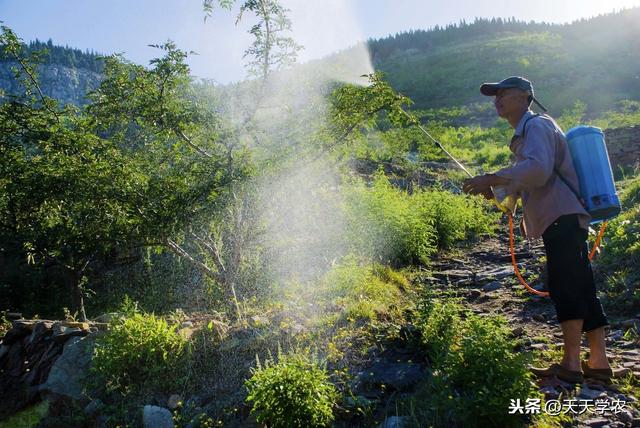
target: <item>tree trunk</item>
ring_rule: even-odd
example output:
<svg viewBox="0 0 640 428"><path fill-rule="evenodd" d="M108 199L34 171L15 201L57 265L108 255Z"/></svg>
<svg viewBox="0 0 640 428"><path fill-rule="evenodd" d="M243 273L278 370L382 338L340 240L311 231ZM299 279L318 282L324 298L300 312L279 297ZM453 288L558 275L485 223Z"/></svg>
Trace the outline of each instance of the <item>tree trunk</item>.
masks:
<svg viewBox="0 0 640 428"><path fill-rule="evenodd" d="M80 321L85 322L87 321L84 305L83 296L82 291L80 285L80 279L81 275L77 270L67 269L67 282L69 289L72 298L73 306L72 310L77 313Z"/></svg>

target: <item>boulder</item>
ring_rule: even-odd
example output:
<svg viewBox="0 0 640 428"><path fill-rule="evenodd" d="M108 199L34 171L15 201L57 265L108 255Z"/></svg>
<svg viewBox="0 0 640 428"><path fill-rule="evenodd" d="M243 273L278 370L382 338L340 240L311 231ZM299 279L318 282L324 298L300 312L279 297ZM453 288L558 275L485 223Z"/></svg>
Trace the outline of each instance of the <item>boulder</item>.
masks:
<svg viewBox="0 0 640 428"><path fill-rule="evenodd" d="M156 406L149 405L145 405L143 409L143 428L173 428L174 425L172 415L168 409Z"/></svg>
<svg viewBox="0 0 640 428"><path fill-rule="evenodd" d="M407 390L424 378L425 374L422 368L418 364L404 363L377 362L367 370L359 373L358 378L358 383L360 384L373 386L384 385L399 391Z"/></svg>
<svg viewBox="0 0 640 428"><path fill-rule="evenodd" d="M57 358L50 370L49 375L46 381L40 388L41 393L48 398L55 398L61 396L69 397L76 400L86 399L87 398L83 390L82 381L88 373L92 358L94 339L91 337L71 337L64 345L63 351L61 356Z"/></svg>

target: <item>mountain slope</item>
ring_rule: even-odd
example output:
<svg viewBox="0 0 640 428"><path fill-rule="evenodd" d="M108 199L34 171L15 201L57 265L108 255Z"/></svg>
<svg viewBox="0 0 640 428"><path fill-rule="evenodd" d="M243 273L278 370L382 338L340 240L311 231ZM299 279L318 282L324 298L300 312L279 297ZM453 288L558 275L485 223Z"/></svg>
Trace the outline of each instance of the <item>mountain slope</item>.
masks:
<svg viewBox="0 0 640 428"><path fill-rule="evenodd" d="M620 99L640 99L640 24L640 7L564 25L554 25L517 22L513 20L477 20L471 24L462 23L442 29L404 33L383 39L368 41L375 68L386 73L388 80L400 92L414 99L417 108L428 108L461 105L484 100L478 90L480 83L487 81L496 81L510 75L522 75L532 80L538 96L555 113L573 105L579 99L586 103L592 113L609 109Z"/></svg>

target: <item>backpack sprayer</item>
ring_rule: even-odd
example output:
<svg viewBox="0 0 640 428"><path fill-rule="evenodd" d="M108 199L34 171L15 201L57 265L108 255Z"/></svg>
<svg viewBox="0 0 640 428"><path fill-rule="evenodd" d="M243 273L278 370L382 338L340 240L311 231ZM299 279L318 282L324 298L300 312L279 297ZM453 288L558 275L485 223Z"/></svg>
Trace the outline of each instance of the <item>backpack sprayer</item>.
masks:
<svg viewBox="0 0 640 428"><path fill-rule="evenodd" d="M593 258L603 236L608 220L618 215L622 209L616 192L612 171L603 133L600 128L585 126L578 126L569 130L566 134L567 143L578 178L581 191L580 194L567 183L561 175L558 176L565 182L580 201L592 218L591 224L602 222L592 250L589 255L589 261ZM528 290L534 294L547 297L549 293L536 290L529 286L520 273L515 257L513 225L513 217L517 200L511 197L500 187L492 187L493 196L492 201L497 208L507 215L509 221L510 245L510 251L513 268L518 279ZM472 179L473 175L433 137L425 130L416 118L401 110L410 120L414 124L462 170Z"/></svg>

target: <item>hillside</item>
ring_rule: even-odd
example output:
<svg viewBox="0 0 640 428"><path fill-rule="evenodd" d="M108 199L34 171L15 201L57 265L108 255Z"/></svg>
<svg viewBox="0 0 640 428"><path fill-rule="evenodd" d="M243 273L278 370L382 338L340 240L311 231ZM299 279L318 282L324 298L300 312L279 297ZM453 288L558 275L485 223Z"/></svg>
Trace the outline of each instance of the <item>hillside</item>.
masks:
<svg viewBox="0 0 640 428"><path fill-rule="evenodd" d="M375 68L384 71L393 87L414 100L417 108L427 108L457 106L484 100L477 89L482 82L499 80L510 75L521 75L533 80L538 97L554 113L559 113L579 100L586 103L591 114L612 108L619 99L636 99L640 97L640 58L637 53L640 36L640 7L563 25L518 22L513 20L491 20L479 19L470 24L464 22L444 28L403 33L383 39L368 41Z"/></svg>

